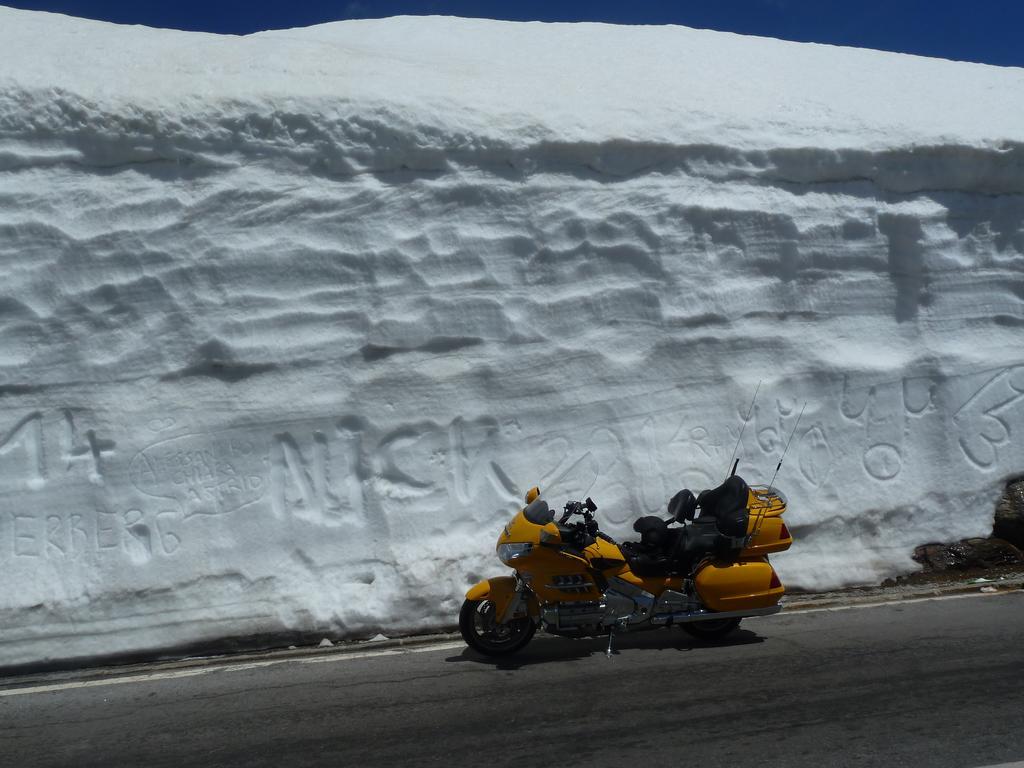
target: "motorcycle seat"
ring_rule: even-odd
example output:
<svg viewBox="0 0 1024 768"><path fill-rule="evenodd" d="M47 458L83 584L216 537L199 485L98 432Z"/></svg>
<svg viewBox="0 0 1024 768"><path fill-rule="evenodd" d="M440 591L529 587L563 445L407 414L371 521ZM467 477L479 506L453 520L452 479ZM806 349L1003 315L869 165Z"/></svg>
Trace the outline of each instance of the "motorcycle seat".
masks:
<svg viewBox="0 0 1024 768"><path fill-rule="evenodd" d="M652 550L663 550L669 535L668 523L657 516L645 516L637 519L633 525L633 530L641 535L641 546Z"/></svg>
<svg viewBox="0 0 1024 768"><path fill-rule="evenodd" d="M641 542L623 542L621 549L635 574L639 576L658 576L679 575L688 576L694 567L707 555L727 559L736 554L735 540L720 533L716 519L701 517L681 528L668 528L667 524L657 518L640 518L633 526L641 535Z"/></svg>
<svg viewBox="0 0 1024 768"><path fill-rule="evenodd" d="M680 566L678 559L672 556L679 550L679 537L684 535L684 529L678 528L670 529L665 521L655 516L643 516L634 522L633 529L642 536L639 542L624 542L621 548L630 564L630 569L639 576L664 576L677 572Z"/></svg>
<svg viewBox="0 0 1024 768"><path fill-rule="evenodd" d="M655 577L672 575L676 570L677 564L668 556L662 552L648 549L638 542L624 542L620 547L628 562L630 569L635 575L643 577Z"/></svg>

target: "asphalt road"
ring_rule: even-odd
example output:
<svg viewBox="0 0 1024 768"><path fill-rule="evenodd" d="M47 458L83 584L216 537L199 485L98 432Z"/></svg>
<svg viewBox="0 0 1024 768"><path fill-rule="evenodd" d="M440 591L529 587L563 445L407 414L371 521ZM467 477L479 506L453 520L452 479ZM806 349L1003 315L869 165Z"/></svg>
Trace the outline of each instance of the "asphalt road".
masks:
<svg viewBox="0 0 1024 768"><path fill-rule="evenodd" d="M1024 591L871 607L791 613L746 622L729 645L703 647L676 629L622 637L617 655L606 659L602 642L538 637L521 655L500 663L486 661L451 642L429 649L376 651L369 655L327 654L296 660L148 671L118 680L68 680L0 681L0 766L478 766L803 766L914 766L972 768L1024 760Z"/></svg>

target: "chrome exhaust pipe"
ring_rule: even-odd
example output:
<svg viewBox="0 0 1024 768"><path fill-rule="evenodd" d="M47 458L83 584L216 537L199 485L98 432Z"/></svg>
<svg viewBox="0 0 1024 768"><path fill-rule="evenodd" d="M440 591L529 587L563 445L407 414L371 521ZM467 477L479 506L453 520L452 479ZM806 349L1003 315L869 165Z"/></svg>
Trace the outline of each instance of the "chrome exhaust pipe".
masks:
<svg viewBox="0 0 1024 768"><path fill-rule="evenodd" d="M736 618L743 618L772 615L781 611L783 606L777 605L764 608L739 611L716 612L703 609L695 611L656 615L651 618L652 624L664 625Z"/></svg>

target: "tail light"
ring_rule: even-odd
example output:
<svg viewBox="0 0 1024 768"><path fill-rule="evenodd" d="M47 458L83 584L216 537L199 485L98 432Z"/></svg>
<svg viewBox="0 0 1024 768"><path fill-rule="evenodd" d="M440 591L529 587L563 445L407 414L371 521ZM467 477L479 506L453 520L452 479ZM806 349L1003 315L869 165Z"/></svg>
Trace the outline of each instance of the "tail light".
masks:
<svg viewBox="0 0 1024 768"><path fill-rule="evenodd" d="M771 580L769 585L769 589L774 589L782 587L782 584L777 574L773 569Z"/></svg>
<svg viewBox="0 0 1024 768"><path fill-rule="evenodd" d="M779 539L784 540L790 538L792 538L790 533L785 523L783 522L780 529L780 535Z"/></svg>

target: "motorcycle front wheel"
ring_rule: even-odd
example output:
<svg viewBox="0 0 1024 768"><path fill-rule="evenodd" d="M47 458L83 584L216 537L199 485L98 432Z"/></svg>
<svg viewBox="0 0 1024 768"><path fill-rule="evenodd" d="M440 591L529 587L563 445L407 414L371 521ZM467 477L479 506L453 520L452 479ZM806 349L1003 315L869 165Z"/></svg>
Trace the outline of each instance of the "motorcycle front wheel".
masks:
<svg viewBox="0 0 1024 768"><path fill-rule="evenodd" d="M514 619L504 624L497 624L494 605L488 600L468 600L464 602L460 612L459 623L460 631L467 645L480 653L491 656L500 656L516 652L525 646L532 638L536 628L532 619L528 617Z"/></svg>
<svg viewBox="0 0 1024 768"><path fill-rule="evenodd" d="M710 620L685 623L679 625L686 632L697 639L707 642L714 642L722 640L740 625L741 618L733 618L731 619Z"/></svg>

